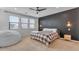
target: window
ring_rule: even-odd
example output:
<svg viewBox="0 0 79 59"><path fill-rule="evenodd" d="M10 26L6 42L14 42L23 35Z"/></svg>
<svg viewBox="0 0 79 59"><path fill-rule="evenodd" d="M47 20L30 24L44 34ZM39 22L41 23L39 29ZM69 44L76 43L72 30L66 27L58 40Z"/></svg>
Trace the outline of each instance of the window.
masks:
<svg viewBox="0 0 79 59"><path fill-rule="evenodd" d="M31 29L35 28L34 24L35 26L35 20L34 19L22 18L21 19L21 23L22 29L26 29L30 28Z"/></svg>
<svg viewBox="0 0 79 59"><path fill-rule="evenodd" d="M22 29L27 29L28 27L28 18L21 18L21 25Z"/></svg>
<svg viewBox="0 0 79 59"><path fill-rule="evenodd" d="M19 25L19 18L15 16L10 16L9 19L9 29L18 29Z"/></svg>
<svg viewBox="0 0 79 59"><path fill-rule="evenodd" d="M34 29L35 27L35 19L31 18L30 19L26 17L27 18L20 18L16 16L10 16L9 19L9 29L20 29L18 28L27 29Z"/></svg>
<svg viewBox="0 0 79 59"><path fill-rule="evenodd" d="M35 20L33 19L29 19L29 28L34 29L35 27Z"/></svg>

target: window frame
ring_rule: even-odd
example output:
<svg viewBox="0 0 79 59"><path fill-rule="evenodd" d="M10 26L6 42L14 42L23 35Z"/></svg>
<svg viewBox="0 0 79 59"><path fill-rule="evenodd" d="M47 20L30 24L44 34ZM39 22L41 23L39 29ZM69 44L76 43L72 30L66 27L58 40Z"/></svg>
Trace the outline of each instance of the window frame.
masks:
<svg viewBox="0 0 79 59"><path fill-rule="evenodd" d="M29 28L31 29L35 29L35 22L34 18L30 18L29 21ZM34 20L34 23L31 23L30 20ZM34 28L31 28L30 25L34 25Z"/></svg>
<svg viewBox="0 0 79 59"><path fill-rule="evenodd" d="M23 17L22 18L20 18L20 25L21 25L21 29L28 29L30 27L28 26L28 20L30 19L24 17L24 18ZM22 18L24 19L27 19L27 23L24 23L22 22ZM24 28L22 27L22 24L27 24L27 28Z"/></svg>
<svg viewBox="0 0 79 59"><path fill-rule="evenodd" d="M33 18L26 17L22 17L11 15L10 14L9 19L9 30L13 30L22 29L35 29L35 19ZM11 18L10 17L19 17L17 19L19 20L15 22L16 21L12 22L10 20ZM13 23L18 24L18 28L15 28L15 29L11 27L11 23ZM27 28L23 28L22 24L23 24L27 24ZM23 23L22 20L23 19L27 19L27 22L25 23L26 22ZM32 18L34 22L33 23L31 22ZM33 27L30 26L33 25ZM17 18L13 18L15 19ZM15 26L15 25L14 24L14 26Z"/></svg>
<svg viewBox="0 0 79 59"><path fill-rule="evenodd" d="M19 29L19 24L20 20L19 19L21 19L17 16L9 16L9 26L9 30L17 30L12 28L11 27L11 23L15 23L18 24L18 28L16 29ZM11 22L10 20L11 18L10 17L18 17L18 21L19 22Z"/></svg>

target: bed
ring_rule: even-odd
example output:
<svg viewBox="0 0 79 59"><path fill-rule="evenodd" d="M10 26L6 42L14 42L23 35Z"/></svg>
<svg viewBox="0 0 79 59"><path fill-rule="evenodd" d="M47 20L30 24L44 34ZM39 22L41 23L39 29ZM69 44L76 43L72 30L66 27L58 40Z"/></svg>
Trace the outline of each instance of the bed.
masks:
<svg viewBox="0 0 79 59"><path fill-rule="evenodd" d="M0 33L0 47L5 47L13 45L20 41L21 41L21 34L19 32L11 30L1 30Z"/></svg>
<svg viewBox="0 0 79 59"><path fill-rule="evenodd" d="M52 29L44 28L43 31L32 31L31 34L31 39L37 40L45 44L46 45L48 45L53 41L59 38L60 38L59 33L58 35L57 29Z"/></svg>

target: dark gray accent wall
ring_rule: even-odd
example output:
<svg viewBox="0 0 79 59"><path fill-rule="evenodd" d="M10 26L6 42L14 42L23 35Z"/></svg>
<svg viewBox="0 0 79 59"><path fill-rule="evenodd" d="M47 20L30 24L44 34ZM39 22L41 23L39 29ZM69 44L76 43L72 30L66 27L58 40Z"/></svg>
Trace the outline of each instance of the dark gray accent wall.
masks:
<svg viewBox="0 0 79 59"><path fill-rule="evenodd" d="M72 35L72 39L77 40L79 40L79 8L75 8L77 9L74 9L62 12L52 15L51 15L44 17L40 18L39 21L39 25L43 25L42 26L42 30L44 28L58 28L60 31L61 32L60 35L62 38L64 35L65 34L71 34ZM71 21L72 25L70 33L67 29L67 28L66 24L68 20ZM39 26L39 30L41 30L41 27Z"/></svg>

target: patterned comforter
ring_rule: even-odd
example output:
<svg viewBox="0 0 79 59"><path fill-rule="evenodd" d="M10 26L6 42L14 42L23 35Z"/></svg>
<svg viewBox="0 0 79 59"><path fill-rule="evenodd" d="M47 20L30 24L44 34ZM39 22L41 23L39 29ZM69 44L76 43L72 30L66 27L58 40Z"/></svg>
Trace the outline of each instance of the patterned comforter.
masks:
<svg viewBox="0 0 79 59"><path fill-rule="evenodd" d="M31 35L31 39L34 39L40 41L45 44L48 45L53 41L58 38L59 38L59 36L57 32L48 32L42 31L38 31L36 32L32 32Z"/></svg>

